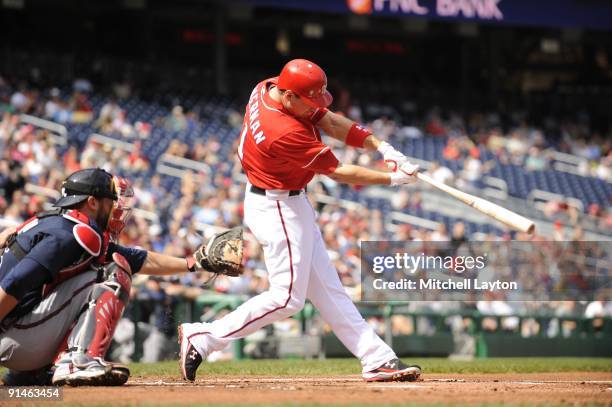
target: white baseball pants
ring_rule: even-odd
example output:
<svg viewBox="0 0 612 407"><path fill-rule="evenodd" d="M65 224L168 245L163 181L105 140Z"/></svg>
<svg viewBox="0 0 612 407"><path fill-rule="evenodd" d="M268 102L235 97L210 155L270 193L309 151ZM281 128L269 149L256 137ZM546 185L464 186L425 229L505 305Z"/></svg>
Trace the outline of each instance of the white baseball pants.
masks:
<svg viewBox="0 0 612 407"><path fill-rule="evenodd" d="M204 356L226 347L231 340L244 337L273 322L289 317L302 309L306 299L310 300L341 341L361 362L364 373L374 369L396 356L390 347L382 341L362 317L342 286L336 270L330 260L315 218L315 213L304 193L289 197L287 191L267 191L266 196L250 193L248 184L245 202L245 222L263 247L270 286L269 290L249 299L234 311L211 323L183 324L183 333L197 350Z"/></svg>

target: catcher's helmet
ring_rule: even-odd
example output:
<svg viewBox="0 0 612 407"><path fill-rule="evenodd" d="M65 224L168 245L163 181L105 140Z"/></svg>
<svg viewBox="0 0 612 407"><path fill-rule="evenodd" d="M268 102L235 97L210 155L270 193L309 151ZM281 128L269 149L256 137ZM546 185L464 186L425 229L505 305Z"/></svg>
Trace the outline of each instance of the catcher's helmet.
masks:
<svg viewBox="0 0 612 407"><path fill-rule="evenodd" d="M283 68L278 78L277 86L281 90L291 90L302 98L309 105L316 108L323 108L328 106L333 102L333 97L327 89L327 78L325 73L319 66L312 62L304 59L295 59L288 62Z"/></svg>
<svg viewBox="0 0 612 407"><path fill-rule="evenodd" d="M118 197L113 176L105 170L98 168L91 168L77 171L72 174L63 181L61 191L61 197L53 206L66 208L85 201L90 195L99 198L109 198L117 201Z"/></svg>

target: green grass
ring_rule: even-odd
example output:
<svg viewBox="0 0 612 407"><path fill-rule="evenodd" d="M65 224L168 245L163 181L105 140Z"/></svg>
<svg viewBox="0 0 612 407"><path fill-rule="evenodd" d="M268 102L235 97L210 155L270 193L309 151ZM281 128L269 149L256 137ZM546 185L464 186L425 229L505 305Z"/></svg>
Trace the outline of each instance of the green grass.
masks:
<svg viewBox="0 0 612 407"><path fill-rule="evenodd" d="M425 373L522 373L576 371L603 372L612 372L612 359L606 358L500 358L478 359L471 361L452 361L445 358L428 358L410 359L404 358L405 362L420 364ZM200 371L208 375L229 375L244 376L248 375L267 376L287 376L308 375L317 376L359 374L361 370L360 365L356 359L337 359L315 360L285 359L283 360L251 360L205 363L200 367ZM149 364L137 363L130 364L130 368L133 375L144 376L157 375L155 376L178 375L178 365L176 361Z"/></svg>
<svg viewBox="0 0 612 407"><path fill-rule="evenodd" d="M612 358L556 358L499 358L477 359L470 361L454 361L443 358L422 358L414 359L404 358L405 362L420 364L425 374L430 373L535 373L576 371L591 372L612 372ZM322 376L358 374L362 371L357 359L347 358L345 359L308 360L297 359L228 361L211 363L203 363L200 369L201 373L208 375L244 376L248 375L261 376ZM129 365L133 376L179 376L178 365L176 361L168 361L156 363L133 363ZM0 374L4 373L5 369L0 368Z"/></svg>

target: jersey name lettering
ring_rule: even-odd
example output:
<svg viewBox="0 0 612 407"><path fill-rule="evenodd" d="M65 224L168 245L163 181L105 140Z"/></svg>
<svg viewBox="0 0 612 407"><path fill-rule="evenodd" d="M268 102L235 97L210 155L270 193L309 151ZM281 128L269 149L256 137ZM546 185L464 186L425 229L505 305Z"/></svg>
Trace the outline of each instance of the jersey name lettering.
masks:
<svg viewBox="0 0 612 407"><path fill-rule="evenodd" d="M265 140L265 136L263 130L258 130L261 126L259 119L259 108L258 95L257 88L255 88L252 93L250 97L249 106L249 127L252 135L253 135L256 144L259 144Z"/></svg>

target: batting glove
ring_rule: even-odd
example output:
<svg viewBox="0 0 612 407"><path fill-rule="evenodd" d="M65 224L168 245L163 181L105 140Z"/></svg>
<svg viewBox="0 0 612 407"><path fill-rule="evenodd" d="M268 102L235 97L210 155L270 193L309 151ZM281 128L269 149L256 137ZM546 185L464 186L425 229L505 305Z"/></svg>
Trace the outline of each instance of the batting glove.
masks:
<svg viewBox="0 0 612 407"><path fill-rule="evenodd" d="M419 165L413 164L407 161L399 167L397 171L390 173L391 180L390 185L393 186L409 184L415 183L417 180L416 175L419 169Z"/></svg>
<svg viewBox="0 0 612 407"><path fill-rule="evenodd" d="M384 141L379 144L378 150L383 156L384 161L388 168L392 171L397 171L400 166L408 161L404 154L398 151L392 146Z"/></svg>

